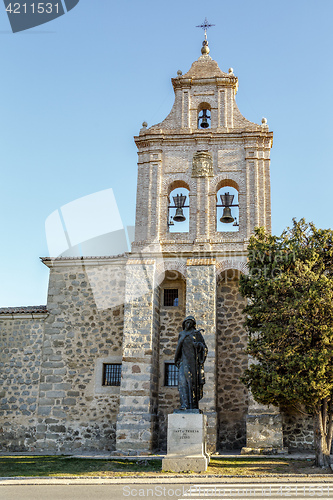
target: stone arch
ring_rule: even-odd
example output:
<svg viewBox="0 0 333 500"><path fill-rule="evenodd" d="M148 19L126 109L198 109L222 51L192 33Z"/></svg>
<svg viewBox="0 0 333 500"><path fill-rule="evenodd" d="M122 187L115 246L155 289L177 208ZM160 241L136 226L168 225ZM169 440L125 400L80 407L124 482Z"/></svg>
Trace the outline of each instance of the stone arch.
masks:
<svg viewBox="0 0 333 500"><path fill-rule="evenodd" d="M239 193L239 187L238 183L234 180L230 178L224 178L226 179L221 179L217 184L215 188L216 192L217 193L221 188L229 186L235 188Z"/></svg>
<svg viewBox="0 0 333 500"><path fill-rule="evenodd" d="M216 194L218 190L224 187L229 185L236 188L240 194L245 191L245 182L242 175L238 173L234 173L228 172L230 173L222 173L210 179L210 194Z"/></svg>
<svg viewBox="0 0 333 500"><path fill-rule="evenodd" d="M186 174L179 173L165 176L162 182L162 193L169 195L172 190L178 187L185 187L191 192L195 191L195 182L190 176Z"/></svg>
<svg viewBox="0 0 333 500"><path fill-rule="evenodd" d="M180 280L181 279L186 280L186 275L187 269L185 261L173 261L175 262L167 261L163 261L157 266L156 271L156 277L158 284L161 284L164 280L167 271L174 274L174 279L177 279L178 276Z"/></svg>
<svg viewBox="0 0 333 500"><path fill-rule="evenodd" d="M198 106L198 112L199 112L204 109L212 110L211 109L211 104L206 101L201 102Z"/></svg>
<svg viewBox="0 0 333 500"><path fill-rule="evenodd" d="M216 104L214 96L210 96L206 95L203 99L203 96L197 95L199 96L193 96L192 103L192 110L195 110L197 114L203 109L207 109L210 111L216 107Z"/></svg>
<svg viewBox="0 0 333 500"><path fill-rule="evenodd" d="M243 274L247 275L249 271L248 267L247 262L238 260L236 259L229 259L227 260L219 261L216 265L216 277L218 281L221 277L222 273L225 271L232 270L236 270Z"/></svg>
<svg viewBox="0 0 333 500"><path fill-rule="evenodd" d="M168 189L168 197L172 191L178 188L184 188L188 190L190 193L190 188L188 184L188 183L183 180L182 180L179 179L175 180L169 184Z"/></svg>

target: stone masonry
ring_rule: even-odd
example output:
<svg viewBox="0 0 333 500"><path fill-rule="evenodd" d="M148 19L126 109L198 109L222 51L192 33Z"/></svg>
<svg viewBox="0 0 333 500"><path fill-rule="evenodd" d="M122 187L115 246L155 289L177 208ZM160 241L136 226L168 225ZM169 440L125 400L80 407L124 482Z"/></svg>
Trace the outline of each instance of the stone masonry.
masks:
<svg viewBox="0 0 333 500"><path fill-rule="evenodd" d="M117 449L125 453L132 452L148 451L157 447L157 422L158 378L159 308L158 291L154 286L154 277L155 265L154 260L142 261L138 259L129 261L127 266L123 347L122 370L122 381L120 393L120 406L117 421Z"/></svg>
<svg viewBox="0 0 333 500"><path fill-rule="evenodd" d="M36 449L54 449L54 451L72 451L81 447L85 449L114 449L114 439L119 402L119 388L112 388L106 393L101 386L101 381L96 381L97 357L121 361L124 310L123 301L125 281L124 267L118 264L113 265L112 281L107 280L108 274L98 276L99 268L93 260L74 266L71 261L55 262L46 261L51 267L48 301L47 307L49 314L45 324L37 421ZM100 295L104 289L108 295L107 307L94 296L95 288ZM89 275L94 286L92 288Z"/></svg>
<svg viewBox="0 0 333 500"><path fill-rule="evenodd" d="M218 388L217 401L217 409L219 418L218 439L218 448L223 449L239 449L245 446L246 426L246 417L248 410L248 400L247 391L239 379L248 365L247 356L245 352L247 341L247 336L243 326L243 310L245 306L244 298L239 295L238 284L237 274L229 272L222 273L217 288L217 384Z"/></svg>
<svg viewBox="0 0 333 500"><path fill-rule="evenodd" d="M216 389L216 317L215 313L216 307L215 300L216 278L215 259L187 259L188 270L187 275L187 308L186 315L195 315L199 328L204 326L204 331L205 341L208 348L208 353L205 365L205 376L206 382L204 388L204 393L203 398L200 403L200 407L204 412L207 418L207 451L212 452L216 450L217 438ZM214 310L214 314L210 313Z"/></svg>
<svg viewBox="0 0 333 500"><path fill-rule="evenodd" d="M179 397L177 387L165 385L164 376L166 362L173 362L178 340L178 335L183 321L186 315L185 303L186 293L184 277L178 273L166 273L165 279L161 285L160 290L160 337L159 360L158 418L159 426L158 436L159 436L158 448L166 452L167 426L168 414L179 407ZM163 306L163 290L170 288L179 288L179 302L177 307Z"/></svg>
<svg viewBox="0 0 333 500"><path fill-rule="evenodd" d="M16 308L0 309L0 337L1 341L0 350L0 449L5 449L12 452L30 449L35 446L38 402L44 330L44 322L47 317L46 306L32 308Z"/></svg>

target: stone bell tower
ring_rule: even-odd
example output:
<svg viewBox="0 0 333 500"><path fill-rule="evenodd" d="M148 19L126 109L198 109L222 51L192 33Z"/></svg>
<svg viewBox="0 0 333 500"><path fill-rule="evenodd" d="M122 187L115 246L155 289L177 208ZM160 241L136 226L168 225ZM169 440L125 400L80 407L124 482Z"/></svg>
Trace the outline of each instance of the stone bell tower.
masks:
<svg viewBox="0 0 333 500"><path fill-rule="evenodd" d="M273 137L264 118L261 125L250 122L241 115L235 100L239 81L230 68L228 73L222 71L209 54L208 42L205 35L200 57L183 76L180 70L177 77L172 78L175 100L171 112L161 123L148 127L145 121L135 141L138 149L138 176L135 239L127 266L126 293L120 408L117 425L117 446L119 450L149 451L155 446L163 447L165 443L165 416L178 406L177 388L168 386L165 379L166 365L172 363L182 318L188 314L195 315L199 328L203 328L209 352L205 365L206 383L200 407L208 417L210 450L223 445L237 447L244 446L247 403L244 387L238 381L240 372L247 363L244 352L246 334L242 331L241 311L244 305L235 284L240 272L246 272L246 252L248 241L256 226L271 228L270 188L270 152ZM222 211L219 193L225 194L234 192L238 217L233 225L219 223ZM174 217L173 196L180 191L186 196L184 211L188 225L183 230ZM225 346L230 344L238 371L231 375ZM166 299L171 290L176 300L170 303ZM223 383L229 396L221 392ZM223 286L222 278L231 281ZM240 393L244 406L239 406Z"/></svg>
<svg viewBox="0 0 333 500"><path fill-rule="evenodd" d="M269 158L273 135L268 129L265 118L260 126L243 118L238 108L235 99L238 87L238 79L230 68L228 73L223 72L209 55L208 42L204 41L202 54L185 75L180 72L172 81L175 94L175 101L171 112L164 121L149 128L144 125L135 141L139 149L135 249L144 247L158 241L164 251L174 251L175 242L184 251L194 252L204 250L218 253L227 247L235 251L243 251L255 226L271 227ZM216 228L216 193L221 187L233 185L239 193L239 231L234 233L218 232ZM177 186L189 189L189 230L186 235L170 234L168 226L169 193ZM211 116L208 128L201 128L198 119L203 109Z"/></svg>

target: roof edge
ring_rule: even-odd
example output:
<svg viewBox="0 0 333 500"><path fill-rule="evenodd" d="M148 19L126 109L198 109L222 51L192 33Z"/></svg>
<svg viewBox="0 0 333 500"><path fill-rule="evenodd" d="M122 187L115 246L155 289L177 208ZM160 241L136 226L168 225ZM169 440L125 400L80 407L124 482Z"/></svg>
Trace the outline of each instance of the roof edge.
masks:
<svg viewBox="0 0 333 500"><path fill-rule="evenodd" d="M48 310L46 305L41 305L39 306L26 306L12 307L0 308L0 315L4 315L23 314L35 314L48 313Z"/></svg>

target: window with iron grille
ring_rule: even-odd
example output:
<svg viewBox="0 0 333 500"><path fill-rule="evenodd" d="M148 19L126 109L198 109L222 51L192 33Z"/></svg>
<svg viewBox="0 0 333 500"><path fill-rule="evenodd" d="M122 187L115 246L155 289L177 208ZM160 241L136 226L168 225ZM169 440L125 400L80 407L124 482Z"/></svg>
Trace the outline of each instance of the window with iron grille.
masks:
<svg viewBox="0 0 333 500"><path fill-rule="evenodd" d="M121 364L109 363L104 363L103 366L103 378L102 385L105 386L120 386L121 376Z"/></svg>
<svg viewBox="0 0 333 500"><path fill-rule="evenodd" d="M178 296L178 289L170 289L166 288L165 290L164 288L164 306L178 306L179 301Z"/></svg>
<svg viewBox="0 0 333 500"><path fill-rule="evenodd" d="M165 380L164 385L167 386L178 386L178 375L179 371L175 364L173 363L165 363Z"/></svg>

